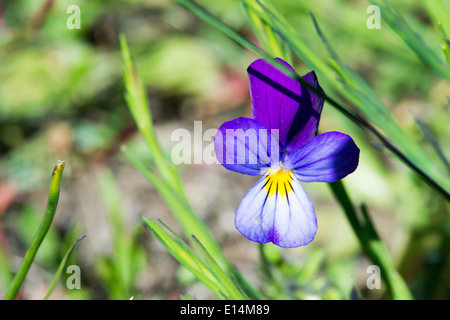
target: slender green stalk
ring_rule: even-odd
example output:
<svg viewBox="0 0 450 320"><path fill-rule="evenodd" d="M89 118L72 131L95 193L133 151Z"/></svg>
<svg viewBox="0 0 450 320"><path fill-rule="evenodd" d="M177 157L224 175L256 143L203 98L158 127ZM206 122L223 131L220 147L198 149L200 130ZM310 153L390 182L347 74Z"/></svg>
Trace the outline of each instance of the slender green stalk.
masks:
<svg viewBox="0 0 450 320"><path fill-rule="evenodd" d="M125 97L130 110L137 125L155 161L155 166L154 171L147 168L146 165L129 152L125 146L122 150L128 158L155 187L175 216L188 237L194 234L212 257L225 271L232 275L242 286L251 297L256 298L261 298L261 296L231 264L225 255L221 247L204 221L193 211L185 194L182 181L174 164L168 159L166 159L154 133L151 115L146 97L143 83L140 79L137 71L132 62L125 36L121 35L120 40L125 67L123 73L126 89ZM202 250L197 241L191 240L193 245L201 251Z"/></svg>
<svg viewBox="0 0 450 320"><path fill-rule="evenodd" d="M247 15L248 20L255 34L262 44L265 49L267 50L269 55L274 58L279 57L283 57L285 61L291 64L293 63L291 52L284 42L282 41L272 28L268 25L256 14L250 9L247 3L241 1L242 6L245 11Z"/></svg>
<svg viewBox="0 0 450 320"><path fill-rule="evenodd" d="M446 170L448 175L450 176L450 164L437 139L436 139L431 131L425 123L425 122L421 120L421 119L414 115L414 118L417 124L421 130L424 136L433 148L435 152L441 161Z"/></svg>
<svg viewBox="0 0 450 320"><path fill-rule="evenodd" d="M230 264L213 235L202 220L193 211L189 204L176 192L166 184L164 183L138 159L126 149L122 148L123 151L130 161L153 185L169 207L185 231L186 235L194 234L206 245L207 249L219 263L223 267L228 267Z"/></svg>
<svg viewBox="0 0 450 320"><path fill-rule="evenodd" d="M228 26L217 19L210 14L203 8L195 2L187 0L175 0L179 3L205 21L218 28L218 29L240 45L263 57L271 58L266 52L250 41L240 35Z"/></svg>
<svg viewBox="0 0 450 320"><path fill-rule="evenodd" d="M123 74L124 81L126 88L125 98L129 107L129 109L135 121L140 132L148 146L151 152L157 167L163 179L169 184L176 189L177 192L184 197L184 191L175 167L171 162L166 160L162 151L157 141L153 126L152 118L148 104L144 85L139 77L138 73L133 64L131 55L129 51L125 36L121 34L120 39L121 49L125 66Z"/></svg>
<svg viewBox="0 0 450 320"><path fill-rule="evenodd" d="M67 264L67 263L71 256L74 251L78 245L86 236L84 234L83 236L77 239L68 251L67 251L60 264L47 291L46 295L44 296L43 300L48 300L62 273Z"/></svg>
<svg viewBox="0 0 450 320"><path fill-rule="evenodd" d="M409 25L406 20L394 6L388 0L378 1L372 0L372 2L380 7L381 15L389 27L398 37L404 41L423 63L431 68L437 74L448 81L450 81L450 69L447 68L446 64L437 52L429 48L422 37L411 27ZM440 4L438 11L443 10L440 14L435 16L441 18L446 17L444 21L449 22L448 14L448 10L445 10L445 6L439 1L434 1L434 5L428 5L428 8L436 8Z"/></svg>
<svg viewBox="0 0 450 320"><path fill-rule="evenodd" d="M12 275L10 271L11 269L10 264L11 266L10 260L7 254L2 247L1 249L0 247L0 287L2 288L6 288L10 283L12 279Z"/></svg>
<svg viewBox="0 0 450 320"><path fill-rule="evenodd" d="M447 68L450 68L450 40L449 40L445 31L441 23L438 23L438 28L441 38L441 45L442 51L445 57L447 65Z"/></svg>
<svg viewBox="0 0 450 320"><path fill-rule="evenodd" d="M59 199L61 179L65 164L64 161L58 160L52 174L49 191L47 207L41 223L31 243L15 276L12 281L8 290L4 298L6 300L14 300L30 268L41 244L50 228L52 222L55 214Z"/></svg>
<svg viewBox="0 0 450 320"><path fill-rule="evenodd" d="M274 279L271 268L271 264L264 250L266 245L267 244L259 243L258 247L261 267L261 271L265 278L271 281Z"/></svg>
<svg viewBox="0 0 450 320"><path fill-rule="evenodd" d="M101 193L101 197L106 210L111 233L113 253L108 255L101 256L95 265L101 281L108 290L109 299L122 299L125 297L136 296L135 292L136 280L145 265L146 258L144 250L137 242L137 237L142 230L140 227L134 231L129 232L125 226L122 215L121 193L116 180L111 170L105 168L100 171L97 177Z"/></svg>
<svg viewBox="0 0 450 320"><path fill-rule="evenodd" d="M222 268L230 274L234 276L238 283L244 288L246 293L255 299L263 299L262 295L252 286L230 262L225 255L219 244L212 234L210 230L206 225L192 210L188 202L183 199L166 184L161 181L156 174L151 171L138 159L124 147L122 150L130 161L153 185L161 196L181 225L187 236L189 231L197 238L201 237L201 242L207 251ZM199 241L192 241L193 245L201 251L204 249L199 246Z"/></svg>
<svg viewBox="0 0 450 320"><path fill-rule="evenodd" d="M243 293L238 285L236 285L226 272L222 269L208 252L200 241L196 237L192 236L194 242L196 243L206 260L205 262L199 259L183 240L179 237L168 227L160 221L163 226L169 230L173 237L166 232L151 219L141 218L150 231L166 248L174 257L189 270L200 280L205 284L220 298L239 300L248 299L245 293Z"/></svg>
<svg viewBox="0 0 450 320"><path fill-rule="evenodd" d="M219 281L223 287L227 289L231 296L235 297L237 299L248 299L245 293L237 286L235 282L233 282L232 277L229 277L222 269L213 258L205 248L201 242L193 234L192 236L193 240L196 242L211 269L211 270L216 276Z"/></svg>
<svg viewBox="0 0 450 320"><path fill-rule="evenodd" d="M144 86L139 77L137 71L132 63L125 37L121 36L121 45L125 64L124 73L124 77L126 88L126 98L129 108L140 131L146 142L150 152L154 158L157 171L160 175L160 177L151 171L142 163L124 148L124 152L132 162L156 188L169 205L188 236L193 233L206 245L208 250L223 267L228 263L216 241L202 220L193 211L190 207L184 191L183 185L176 169L169 159L165 158L156 138L153 128L152 120L150 111L145 93Z"/></svg>
<svg viewBox="0 0 450 320"><path fill-rule="evenodd" d="M435 24L437 23L442 24L442 27L448 31L446 32L450 32L450 26L449 3L444 0L423 0L422 2L426 11Z"/></svg>
<svg viewBox="0 0 450 320"><path fill-rule="evenodd" d="M403 279L396 270L393 262L385 246L378 236L372 223L369 218L366 208L363 206L361 211L365 222L361 222L354 207L350 198L347 193L342 181L338 181L329 184L337 200L341 205L347 218L361 245L362 249L372 262L380 267L381 271L381 275L386 284L393 299L400 300L409 300L413 298L411 293Z"/></svg>

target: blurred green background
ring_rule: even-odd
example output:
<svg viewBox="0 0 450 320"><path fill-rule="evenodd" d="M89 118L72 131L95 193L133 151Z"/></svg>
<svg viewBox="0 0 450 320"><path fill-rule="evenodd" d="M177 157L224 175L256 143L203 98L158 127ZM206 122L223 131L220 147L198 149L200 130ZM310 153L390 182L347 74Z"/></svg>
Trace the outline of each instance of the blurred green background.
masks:
<svg viewBox="0 0 450 320"><path fill-rule="evenodd" d="M177 231L177 222L153 188L119 151L125 143L144 159L149 159L123 97L122 61L118 37L122 33L126 35L137 68L145 83L158 137L169 155L175 142L171 141L171 133L178 128L193 130L194 121L203 120L203 130L219 127L222 122L240 116L249 116L251 111L246 72L247 66L258 57L241 48L217 30L204 23L174 1L164 0L55 0L0 1L0 296L11 279L10 271L17 268L44 210L51 171L57 159L66 160L59 207L50 233L45 240L20 295L21 299L42 299L64 253L79 236L85 235L70 263L80 266L82 275L81 290L67 290L64 276L51 297L61 299L177 299L184 293L197 298L211 298L211 294L177 263L141 225L138 215L160 219ZM210 226L231 261L252 282L269 294L283 298L374 299L385 297L385 290L368 290L366 286L368 260L363 255L345 218L325 184L304 184L318 214L319 230L315 241L310 246L288 250L266 245L267 256L276 267L275 281L266 281L260 267L258 246L242 237L234 227L234 212L246 191L256 180L252 177L232 173L217 165L200 164L179 166L188 197L196 211ZM448 299L450 295L449 253L450 243L449 204L405 166L385 151L377 140L360 129L331 106L325 103L320 131L341 131L351 135L361 150L360 166L345 181L354 202L366 204L382 239L416 297L426 299ZM449 102L450 84L433 74L383 23L378 31L366 28L368 1L300 1L280 0L272 3L303 36L318 55L325 55L326 49L319 40L308 12L312 11L324 32L345 63L361 75L389 108L400 125L418 141L427 141L413 117L418 117L427 125L447 156L450 152ZM401 0L394 3L431 48L441 48L435 20L424 11L422 1ZM251 41L256 41L239 2L230 0L211 1L197 1ZM82 12L80 30L66 28L68 6L77 4ZM296 59L296 69L299 74L309 72L308 67Z"/></svg>

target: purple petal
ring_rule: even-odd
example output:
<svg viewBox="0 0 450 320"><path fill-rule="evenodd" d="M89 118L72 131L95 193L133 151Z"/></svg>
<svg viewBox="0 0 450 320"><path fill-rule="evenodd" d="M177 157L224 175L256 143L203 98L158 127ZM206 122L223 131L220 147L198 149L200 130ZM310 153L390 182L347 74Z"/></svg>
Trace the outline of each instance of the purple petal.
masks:
<svg viewBox="0 0 450 320"><path fill-rule="evenodd" d="M302 92L301 97L300 107L289 130L288 139L288 144L287 149L292 150L296 149L316 136L317 134L320 117L322 110L324 101L323 97L316 94L305 86L302 86L301 91ZM323 94L325 93L320 86L318 80L314 71L312 71L301 78Z"/></svg>
<svg viewBox="0 0 450 320"><path fill-rule="evenodd" d="M291 78L264 60L258 59L251 64L248 68L249 81L252 104L253 119L257 120L269 129L280 129L279 137L281 146L286 146L289 129L293 121L299 107L301 99L301 86L298 81ZM287 67L294 71L292 67L286 62L278 58L276 60L282 63Z"/></svg>
<svg viewBox="0 0 450 320"><path fill-rule="evenodd" d="M236 212L235 221L235 225L239 232L250 240L262 243L272 242L277 245L284 248L291 248L309 244L314 238L317 231L317 221L313 207L303 188L299 182L291 172L283 172L281 175L277 174L264 176L247 192Z"/></svg>
<svg viewBox="0 0 450 320"><path fill-rule="evenodd" d="M218 130L214 138L214 144L217 160L226 168L233 171L251 175L261 175L274 163L278 163L281 158L281 150L277 138L278 134L278 130L269 130L256 120L247 118L238 118L231 121L225 122Z"/></svg>
<svg viewBox="0 0 450 320"><path fill-rule="evenodd" d="M305 182L331 182L339 180L351 173L357 168L359 160L359 150L350 136L339 132L327 132L317 136L299 148L286 154L283 160L285 166L294 172L299 180Z"/></svg>

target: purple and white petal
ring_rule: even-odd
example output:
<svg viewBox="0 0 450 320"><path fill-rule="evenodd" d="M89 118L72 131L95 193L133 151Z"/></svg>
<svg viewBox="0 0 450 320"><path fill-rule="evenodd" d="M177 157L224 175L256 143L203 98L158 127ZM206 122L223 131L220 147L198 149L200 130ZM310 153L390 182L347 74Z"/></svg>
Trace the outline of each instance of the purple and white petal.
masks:
<svg viewBox="0 0 450 320"><path fill-rule="evenodd" d="M272 242L274 220L276 211L275 202L272 197L269 200L269 193L266 188L267 182L266 176L262 176L258 181L244 196L235 214L235 225L240 233L250 240L261 243Z"/></svg>
<svg viewBox="0 0 450 320"><path fill-rule="evenodd" d="M269 129L280 129L280 143L283 147L286 146L288 133L301 102L301 97L302 89L300 83L283 73L266 61L262 59L258 59L251 64L248 68L249 81L252 104L252 117L261 123ZM284 65L293 71L295 70L286 62L278 58L276 60Z"/></svg>
<svg viewBox="0 0 450 320"><path fill-rule="evenodd" d="M277 136L278 132L276 130L270 131L264 126L256 120L247 118L239 118L223 123L217 132L214 138L214 146L217 160L227 169L237 172L250 175L261 175L274 163L278 163L281 159L281 149L278 142Z"/></svg>
<svg viewBox="0 0 450 320"><path fill-rule="evenodd" d="M306 245L313 241L318 228L315 212L312 204L305 191L294 174L291 182L292 190L286 193L286 197L279 195L276 199L276 213L274 223L274 230L271 241L278 246L285 248L292 248Z"/></svg>
<svg viewBox="0 0 450 320"><path fill-rule="evenodd" d="M267 175L260 179L246 194L236 212L235 219L235 225L242 235L253 241L263 243L272 242L277 245L284 248L290 248L297 247L309 244L314 238L317 231L317 221L313 206L300 183L291 172L285 172L280 174Z"/></svg>
<svg viewBox="0 0 450 320"><path fill-rule="evenodd" d="M294 150L314 138L317 134L319 122L324 102L324 97L323 99L324 92L320 86L316 75L314 71L311 71L301 78L322 94L322 96L317 94L302 84L300 106L292 124L290 128L287 140L288 141L287 148L289 150Z"/></svg>
<svg viewBox="0 0 450 320"><path fill-rule="evenodd" d="M327 132L317 136L297 149L287 153L283 159L284 165L295 173L296 177L301 181L306 182L333 182L341 179L356 170L359 160L359 155L360 151L350 136L339 132Z"/></svg>

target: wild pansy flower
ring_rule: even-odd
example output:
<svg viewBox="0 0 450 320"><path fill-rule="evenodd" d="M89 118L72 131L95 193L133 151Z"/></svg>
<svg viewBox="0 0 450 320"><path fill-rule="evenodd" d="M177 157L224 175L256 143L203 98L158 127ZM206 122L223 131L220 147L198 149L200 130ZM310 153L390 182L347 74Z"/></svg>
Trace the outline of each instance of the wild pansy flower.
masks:
<svg viewBox="0 0 450 320"><path fill-rule="evenodd" d="M250 240L262 243L272 242L280 247L291 248L309 244L315 237L317 230L317 221L314 208L300 182L331 182L339 180L351 173L357 168L359 159L359 150L350 136L339 132L328 132L317 135L320 116L324 102L323 97L318 95L274 67L265 60L260 59L253 62L248 69L249 81L252 104L252 119L242 117L223 123L215 135L214 143L217 160L227 169L249 175L263 175L245 195L235 213L235 225L239 232ZM323 93L313 70L301 78L314 88ZM293 71L292 67L286 62L278 58L277 60Z"/></svg>

